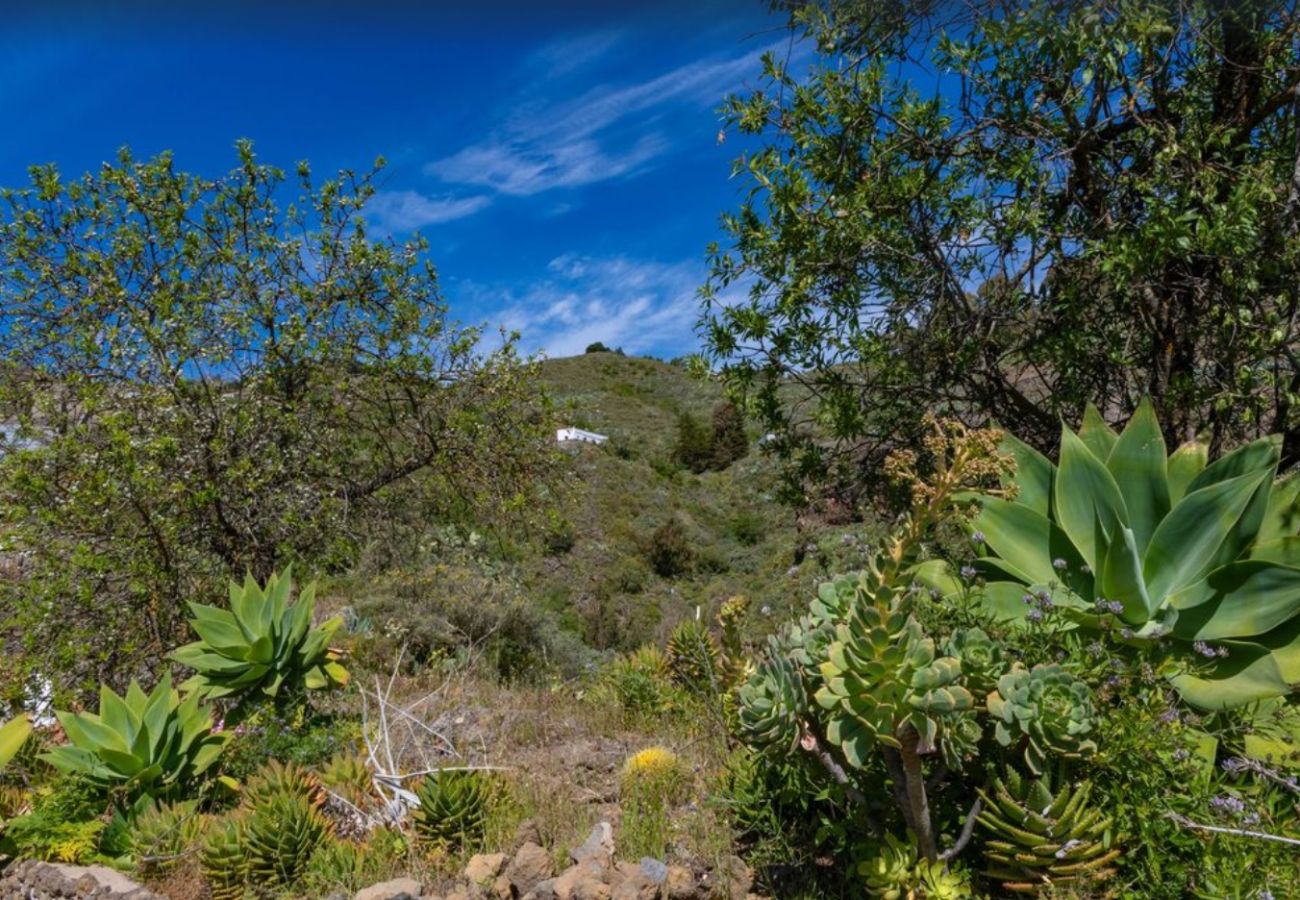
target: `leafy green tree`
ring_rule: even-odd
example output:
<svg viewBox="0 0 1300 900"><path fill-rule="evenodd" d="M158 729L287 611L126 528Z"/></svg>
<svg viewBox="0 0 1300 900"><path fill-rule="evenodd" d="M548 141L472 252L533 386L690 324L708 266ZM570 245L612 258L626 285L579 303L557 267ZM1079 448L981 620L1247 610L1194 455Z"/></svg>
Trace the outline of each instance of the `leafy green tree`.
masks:
<svg viewBox="0 0 1300 900"><path fill-rule="evenodd" d="M1300 24L1292 4L1118 0L894 4L863 0L785 0L795 53L766 56L764 83L726 104L727 125L759 141L735 165L753 187L739 208L723 218L730 246L712 248L712 274L703 291L701 330L709 355L787 449L790 492L827 480L849 490L897 444L915 443L924 410L997 421L1042 449L1052 446L1060 416L1076 421L1089 399L1113 422L1125 420L1143 394L1150 394L1171 447L1201 432L1212 435L1213 448L1273 431L1284 435L1283 465L1300 460L1300 151L1300 70L1294 53Z"/></svg>
<svg viewBox="0 0 1300 900"><path fill-rule="evenodd" d="M678 418L678 436L673 451L673 457L676 462L697 474L706 471L712 466L714 458L713 435L709 428L690 412L681 412Z"/></svg>
<svg viewBox="0 0 1300 900"><path fill-rule="evenodd" d="M747 454L749 447L743 415L734 403L724 402L715 407L712 413L712 467L719 470L724 469Z"/></svg>
<svg viewBox="0 0 1300 900"><path fill-rule="evenodd" d="M128 155L76 180L64 180L52 165L32 168L30 188L4 191L0 205L0 404L35 444L0 460L0 527L8 549L24 552L27 577L0 585L0 632L22 643L28 664L93 682L157 664L183 633L184 600L212 599L224 576L267 578L277 564L302 559L308 569L348 566L368 544L387 546L437 520L492 522L535 508L534 489L552 473L546 418L531 364L518 358L509 337L497 351L479 347L479 331L449 321L423 239L400 243L370 237L364 215L374 175L345 172L318 185L304 162L294 180L256 160L248 143L238 144L238 168L214 180L176 170L169 154L141 162Z"/></svg>
<svg viewBox="0 0 1300 900"><path fill-rule="evenodd" d="M584 352L587 354L605 352L613 352L602 342L598 341L587 345Z"/></svg>
<svg viewBox="0 0 1300 900"><path fill-rule="evenodd" d="M646 548L647 559L654 571L664 578L673 578L688 571L694 559L694 553L682 522L676 515L672 515L661 524L651 535Z"/></svg>

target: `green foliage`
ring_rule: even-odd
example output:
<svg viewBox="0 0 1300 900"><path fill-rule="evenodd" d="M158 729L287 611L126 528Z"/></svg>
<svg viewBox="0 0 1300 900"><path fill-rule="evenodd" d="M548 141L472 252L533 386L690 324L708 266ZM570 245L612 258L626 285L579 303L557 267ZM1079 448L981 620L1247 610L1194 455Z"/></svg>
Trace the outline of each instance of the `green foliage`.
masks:
<svg viewBox="0 0 1300 900"><path fill-rule="evenodd" d="M421 840L436 846L452 846L458 848L475 848L482 839L494 788L490 775L481 771L444 770L423 777L415 789L419 804L411 814L416 833Z"/></svg>
<svg viewBox="0 0 1300 900"><path fill-rule="evenodd" d="M245 851L245 839L244 820L236 815L215 824L202 845L199 856L201 870L213 900L245 900L248 867Z"/></svg>
<svg viewBox="0 0 1300 900"><path fill-rule="evenodd" d="M708 428L689 412L679 414L677 426L678 432L677 442L673 451L673 461L695 473L702 473L712 467L714 459L714 452L712 435Z"/></svg>
<svg viewBox="0 0 1300 900"><path fill-rule="evenodd" d="M312 629L312 616L315 604L315 583L309 584L300 592L296 602L289 604L290 570L270 575L263 589L249 574L242 587L233 581L229 586L229 610L190 603L193 618L188 622L200 639L176 650L172 658L197 672L181 688L206 699L241 697L254 693L274 698L282 695L295 697L309 689L317 690L346 684L350 676L328 644L343 621L338 616Z"/></svg>
<svg viewBox="0 0 1300 900"><path fill-rule="evenodd" d="M99 713L56 713L71 744L52 748L41 757L63 772L86 777L104 790L112 790L120 802L128 805L142 798L166 799L190 788L217 761L226 742L226 735L214 733L210 710L200 705L199 696L191 694L182 701L167 675L147 696L134 681L123 698L106 686L101 688Z"/></svg>
<svg viewBox="0 0 1300 900"><path fill-rule="evenodd" d="M24 716L19 716L0 725L0 771L22 750L31 733L30 721Z"/></svg>
<svg viewBox="0 0 1300 900"><path fill-rule="evenodd" d="M322 785L341 796L355 807L363 809L372 804L376 796L374 784L374 774L363 754L353 751L341 751L324 763L319 770L319 777Z"/></svg>
<svg viewBox="0 0 1300 900"><path fill-rule="evenodd" d="M624 854L630 858L652 857L663 858L666 854L671 832L673 810L685 797L689 784L686 772L677 757L667 748L657 746L644 749L629 757L624 766L620 796L622 815L620 845Z"/></svg>
<svg viewBox="0 0 1300 900"><path fill-rule="evenodd" d="M1018 461L1014 499L986 498L974 524L992 553L977 563L990 582L985 589L992 612L1003 618L1035 617L1039 604L1022 602L1022 597L1049 596L1080 626L1123 629L1137 641L1172 640L1181 650L1181 663L1166 670L1181 696L1203 709L1218 709L1288 692L1300 679L1300 558L1291 520L1300 479L1274 486L1281 441L1271 437L1251 442L1207 465L1206 447L1189 443L1169 457L1151 405L1145 401L1120 435L1091 413L1078 434L1064 428L1058 465L1011 437L1006 444Z"/></svg>
<svg viewBox="0 0 1300 900"><path fill-rule="evenodd" d="M477 346L479 331L449 321L423 239L400 243L368 235L366 205L375 193L374 174L346 172L320 184L303 163L293 178L260 162L242 141L234 171L211 179L177 170L169 153L140 162L123 150L116 161L67 180L51 166L33 167L29 188L6 191L0 202L0 332L0 404L33 445L5 454L0 465L0 522L10 549L24 552L30 576L0 584L0 629L23 650L24 664L68 688L86 689L105 678L122 687L127 673L158 665L183 632L184 602L218 597L222 580L248 572L261 579L289 559L323 571L349 566L370 543L393 549L432 521L528 522L550 505L534 488L554 475L553 433L534 366L519 359L511 342L498 351Z"/></svg>
<svg viewBox="0 0 1300 900"><path fill-rule="evenodd" d="M597 677L594 693L597 698L609 700L627 715L633 717L650 717L664 714L674 706L676 694L667 660L662 652L651 644L629 654L620 655L603 667Z"/></svg>
<svg viewBox="0 0 1300 900"><path fill-rule="evenodd" d="M584 352L589 354L592 353L604 353L611 352L609 348L602 342L598 341L592 343L587 346Z"/></svg>
<svg viewBox="0 0 1300 900"><path fill-rule="evenodd" d="M288 712L268 700L262 707L246 709L239 724L225 731L228 741L221 762L223 773L240 782L248 781L258 773L269 759L308 767L322 764L338 752L338 748L359 740L359 725L355 719L316 711L304 705Z"/></svg>
<svg viewBox="0 0 1300 900"><path fill-rule="evenodd" d="M1110 819L1090 804L1092 785L1087 782L1074 786L1061 785L1054 793L1046 779L1027 779L1009 769L1004 779L995 777L989 790L980 792L985 804L977 819L979 823L990 835L984 850L990 866L988 875L1001 881L1004 891L1037 895L1044 886L1101 881L1115 874L1110 865L1121 853L1111 844Z"/></svg>
<svg viewBox="0 0 1300 900"><path fill-rule="evenodd" d="M0 841L0 856L41 859L71 863L86 863L101 859L100 846L106 826L105 805L101 787L89 779L76 774L50 784L43 785L34 792L31 801L32 811L8 821Z"/></svg>
<svg viewBox="0 0 1300 900"><path fill-rule="evenodd" d="M314 853L304 877L304 885L323 896L341 889L351 894L404 871L408 849L406 839L400 831L387 827L379 827L369 834L362 844L335 838L325 840Z"/></svg>
<svg viewBox="0 0 1300 900"><path fill-rule="evenodd" d="M1043 450L1054 440L1059 415L1077 416L1088 399L1122 417L1143 392L1152 393L1169 441L1208 430L1225 443L1273 430L1286 433L1287 462L1296 460L1300 420L1295 413L1299 320L1290 315L1300 281L1300 253L1293 238L1299 212L1290 188L1294 159L1291 70L1300 19L1288 4L1025 2L1009 16L1001 3L973 2L937 15L933 4L873 4L856 0L782 3L795 49L765 55L761 80L725 105L726 128L745 137L733 171L749 186L737 208L722 218L728 241L714 248L700 325L709 362L779 439L793 496L828 485L858 498L873 487L869 476L892 448L919 440L925 411L994 419Z"/></svg>
<svg viewBox="0 0 1300 900"><path fill-rule="evenodd" d="M673 515L668 518L650 535L645 552L647 560L654 571L663 578L677 577L689 571L695 558L695 554L684 527L677 515Z"/></svg>
<svg viewBox="0 0 1300 900"><path fill-rule="evenodd" d="M293 886L306 871L312 856L331 831L331 827L320 811L319 805L311 795L297 790L283 789L268 792L249 803L249 811L242 833L248 878L254 885L287 888Z"/></svg>
<svg viewBox="0 0 1300 900"><path fill-rule="evenodd" d="M1025 743L1025 761L1034 775L1042 775L1050 757L1072 757L1096 751L1098 745L1087 736L1094 730L1094 709L1089 687L1055 664L1040 664L1029 670L1017 665L997 680L997 690L987 696L988 712L996 719L995 735L1003 747Z"/></svg>
<svg viewBox="0 0 1300 900"><path fill-rule="evenodd" d="M724 402L715 407L712 413L712 425L711 446L712 454L711 467L716 470L722 470L746 456L749 450L749 443L743 413L734 403Z"/></svg>

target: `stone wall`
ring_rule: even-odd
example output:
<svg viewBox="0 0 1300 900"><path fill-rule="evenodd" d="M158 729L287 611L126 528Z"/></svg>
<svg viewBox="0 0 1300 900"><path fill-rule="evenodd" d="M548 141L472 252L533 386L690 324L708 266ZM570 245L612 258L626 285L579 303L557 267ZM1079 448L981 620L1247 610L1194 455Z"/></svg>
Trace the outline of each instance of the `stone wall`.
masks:
<svg viewBox="0 0 1300 900"><path fill-rule="evenodd" d="M67 897L82 900L165 900L122 874L102 866L76 866L41 862L29 860L13 864L0 875L0 900L62 900Z"/></svg>

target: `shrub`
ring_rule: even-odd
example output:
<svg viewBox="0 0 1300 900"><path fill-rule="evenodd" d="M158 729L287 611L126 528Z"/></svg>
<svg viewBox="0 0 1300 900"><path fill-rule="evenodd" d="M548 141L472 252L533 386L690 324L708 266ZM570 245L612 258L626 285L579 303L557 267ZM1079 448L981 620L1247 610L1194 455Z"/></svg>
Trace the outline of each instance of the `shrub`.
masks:
<svg viewBox="0 0 1300 900"><path fill-rule="evenodd" d="M711 444L712 456L711 465L713 469L722 470L746 456L749 450L749 443L743 415L735 405L725 401L714 408L712 414L712 429Z"/></svg>
<svg viewBox="0 0 1300 900"><path fill-rule="evenodd" d="M673 807L680 803L688 784L685 773L675 754L667 748L656 746L640 751L627 759L623 771L621 800L623 820L620 841L626 854L632 858L646 856L661 858L665 856L671 829Z"/></svg>
<svg viewBox="0 0 1300 900"><path fill-rule="evenodd" d="M731 534L742 546L754 546L758 544L764 539L767 529L766 520L760 514L748 511L741 511L733 516L728 527Z"/></svg>
<svg viewBox="0 0 1300 900"><path fill-rule="evenodd" d="M436 846L451 846L457 848L476 848L482 839L494 788L490 775L481 771L444 770L424 776L415 789L419 804L412 813L414 828L420 839Z"/></svg>
<svg viewBox="0 0 1300 900"><path fill-rule="evenodd" d="M711 431L689 412L681 412L678 417L678 433L672 456L675 462L697 474L706 471L712 466L714 455Z"/></svg>
<svg viewBox="0 0 1300 900"><path fill-rule="evenodd" d="M695 555L683 526L679 519L674 515L665 520L651 535L645 551L647 560L654 571L662 577L673 578L685 573L690 569Z"/></svg>
<svg viewBox="0 0 1300 900"><path fill-rule="evenodd" d="M602 342L596 341L586 346L584 353L588 354L595 353L600 353L613 352Z"/></svg>

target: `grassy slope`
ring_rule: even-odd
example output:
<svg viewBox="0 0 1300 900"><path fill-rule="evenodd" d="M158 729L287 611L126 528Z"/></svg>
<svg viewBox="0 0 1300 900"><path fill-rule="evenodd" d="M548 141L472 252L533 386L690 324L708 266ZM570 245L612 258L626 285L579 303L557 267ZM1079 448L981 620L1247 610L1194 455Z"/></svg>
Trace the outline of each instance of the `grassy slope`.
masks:
<svg viewBox="0 0 1300 900"><path fill-rule="evenodd" d="M565 505L565 516L574 524L577 538L570 552L541 560L534 570L534 585L549 608L563 612L597 646L627 648L648 640L662 641L672 624L698 606L709 616L730 596L741 593L750 599L757 632L765 621L783 621L786 611L806 604L807 592L840 550L813 554L800 566L794 566L799 542L792 512L774 501L774 464L758 453L755 432L752 452L726 470L696 475L670 465L679 411L689 411L705 421L723 396L717 384L691 378L682 368L651 359L599 353L546 361L542 370L562 424L576 425L610 435L610 444L600 447L583 446L572 450L576 477L573 495ZM669 580L653 574L645 563L644 544L654 530L674 512L682 520L697 552L693 571ZM838 548L848 544L824 537L823 542Z"/></svg>

